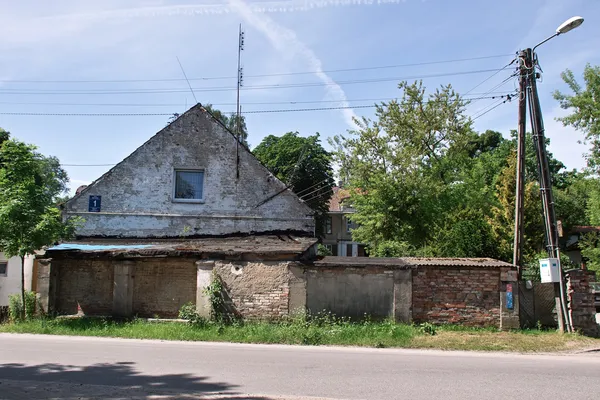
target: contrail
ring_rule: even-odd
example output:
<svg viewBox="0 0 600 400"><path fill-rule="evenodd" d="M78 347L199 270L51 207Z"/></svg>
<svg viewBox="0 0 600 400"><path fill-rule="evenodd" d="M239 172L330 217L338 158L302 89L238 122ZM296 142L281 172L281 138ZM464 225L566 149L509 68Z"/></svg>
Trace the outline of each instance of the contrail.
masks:
<svg viewBox="0 0 600 400"><path fill-rule="evenodd" d="M313 51L301 41L297 37L294 31L278 24L265 14L254 13L251 8L247 4L240 0L229 0L230 7L241 15L244 20L253 27L264 34L275 48L280 52L286 54L291 54L302 58L306 60L319 79L326 84L327 96L334 100L339 100L339 105L345 107L349 107L346 95L343 89L328 75L323 70L321 61ZM354 118L357 117L353 110L349 108L340 110L343 114L346 123L351 127L355 127Z"/></svg>
<svg viewBox="0 0 600 400"><path fill-rule="evenodd" d="M206 3L189 5L175 5L129 8L102 11L102 10L86 13L71 14L43 17L40 19L68 19L72 18L87 19L126 18L177 16L191 16L211 14L221 14L233 12L231 3L224 3L218 2L210 3ZM268 1L250 2L246 4L247 9L254 13L302 12L329 7L366 6L389 4L398 4L407 0L281 0L279 1Z"/></svg>

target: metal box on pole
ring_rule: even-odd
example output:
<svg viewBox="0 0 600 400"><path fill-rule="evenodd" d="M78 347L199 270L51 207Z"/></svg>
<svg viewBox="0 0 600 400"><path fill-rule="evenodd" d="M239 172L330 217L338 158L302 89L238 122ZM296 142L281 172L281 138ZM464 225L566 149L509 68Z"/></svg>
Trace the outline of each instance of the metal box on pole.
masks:
<svg viewBox="0 0 600 400"><path fill-rule="evenodd" d="M539 259L540 267L540 275L542 283L557 283L561 281L560 266L560 260L556 258L549 258L545 259Z"/></svg>

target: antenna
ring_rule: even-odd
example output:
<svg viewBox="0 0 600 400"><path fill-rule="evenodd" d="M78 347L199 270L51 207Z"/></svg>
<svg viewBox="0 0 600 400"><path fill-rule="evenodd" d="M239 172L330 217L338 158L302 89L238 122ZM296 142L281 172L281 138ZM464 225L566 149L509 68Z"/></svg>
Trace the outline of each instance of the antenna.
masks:
<svg viewBox="0 0 600 400"><path fill-rule="evenodd" d="M236 128L236 178L240 179L239 178L239 147L241 131L241 116L240 93L240 89L243 83L243 69L241 66L241 53L244 48L244 33L242 29L242 25L240 23L239 28L238 55L237 66L238 66L237 73L237 85Z"/></svg>
<svg viewBox="0 0 600 400"><path fill-rule="evenodd" d="M196 103L197 105L198 103L198 102L194 92L189 81L182 65L178 57L176 55L176 58L178 62L183 74L185 79Z"/></svg>

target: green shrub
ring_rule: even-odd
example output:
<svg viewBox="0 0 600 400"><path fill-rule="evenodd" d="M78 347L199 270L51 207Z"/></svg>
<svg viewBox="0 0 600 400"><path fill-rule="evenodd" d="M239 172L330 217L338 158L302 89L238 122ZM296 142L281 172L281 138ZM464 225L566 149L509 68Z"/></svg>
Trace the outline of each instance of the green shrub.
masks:
<svg viewBox="0 0 600 400"><path fill-rule="evenodd" d="M179 311L179 318L188 320L190 324L201 327L205 327L208 323L207 319L203 317L197 312L195 303L190 302L183 305Z"/></svg>
<svg viewBox="0 0 600 400"><path fill-rule="evenodd" d="M21 316L23 307L22 303L21 294L14 294L9 297L9 311L10 319L14 322L22 320ZM25 291L25 319L32 319L35 315L37 298L35 292Z"/></svg>

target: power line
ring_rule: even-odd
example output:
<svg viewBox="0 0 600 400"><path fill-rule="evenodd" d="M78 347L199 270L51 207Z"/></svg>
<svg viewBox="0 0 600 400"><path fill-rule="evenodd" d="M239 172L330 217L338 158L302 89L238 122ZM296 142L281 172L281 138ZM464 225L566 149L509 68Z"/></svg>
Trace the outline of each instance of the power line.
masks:
<svg viewBox="0 0 600 400"><path fill-rule="evenodd" d="M37 102L22 102L0 101L0 104L9 105L32 105L55 106L82 106L105 107L180 107L182 103L91 103ZM291 101L269 102L244 102L245 105L283 105L306 104L335 103L339 103L341 100L312 100L308 101ZM389 101L397 99L396 97L387 97L383 98L374 98L352 99L346 99L347 103L373 101L377 102L382 101ZM492 95L493 94L504 95L512 93L508 91L495 91L483 93L472 93L468 96ZM235 106L237 103L214 103L213 106ZM477 100L480 98L465 98L465 100ZM494 98L492 97L483 97L486 98Z"/></svg>
<svg viewBox="0 0 600 400"><path fill-rule="evenodd" d="M504 54L502 55L493 55L476 57L435 61L422 62L392 65L364 67L323 70L318 72L328 73L345 72L385 69L441 64L481 60L511 56ZM147 82L182 82L186 79L174 78L163 78L161 79L129 79L95 80L0 80L1 83L46 83L50 84L63 83L124 83ZM246 78L303 75L314 74L318 71L305 71L301 72L277 73L267 74L247 75ZM207 77L189 78L189 81L200 81L215 80L238 79L234 76L224 76L220 77Z"/></svg>
<svg viewBox="0 0 600 400"><path fill-rule="evenodd" d="M468 94L483 84L491 79L502 71L507 68L511 65L517 60L514 57L511 61L499 70L498 70L478 84L465 93L464 95Z"/></svg>
<svg viewBox="0 0 600 400"><path fill-rule="evenodd" d="M296 88L315 87L337 85L342 85L399 81L415 79L419 79L476 74L494 71L498 71L498 69L484 69L480 70L462 71L401 77L392 77L342 81L332 82L313 82L286 84L270 85L246 86L240 89L245 90L254 90L275 89ZM170 93L180 93L187 92L189 88L167 88L163 89L146 89L124 90L108 90L104 89L92 90L88 89L76 90L45 90L31 89L0 89L0 94L39 95L85 95L108 94L112 95L121 94L147 94ZM197 92L207 92L230 91L237 90L237 87L207 87L205 88L192 88Z"/></svg>
<svg viewBox="0 0 600 400"><path fill-rule="evenodd" d="M73 117L77 116L84 117L122 117L155 116L171 116L175 113L56 113L34 112L0 112L0 115L23 116L68 116ZM275 113L298 112L329 111L329 110L375 108L379 106L375 104L371 105L340 106L336 107L326 107L304 108L288 109L256 110L244 111L241 115L250 114L264 114ZM236 112L222 112L225 114L233 114ZM491 98L506 97L504 96L492 96Z"/></svg>
<svg viewBox="0 0 600 400"><path fill-rule="evenodd" d="M492 111L493 110L507 102L510 102L512 98L511 96L511 98L507 98L507 99L497 104L484 112L483 112L472 118L473 121Z"/></svg>

